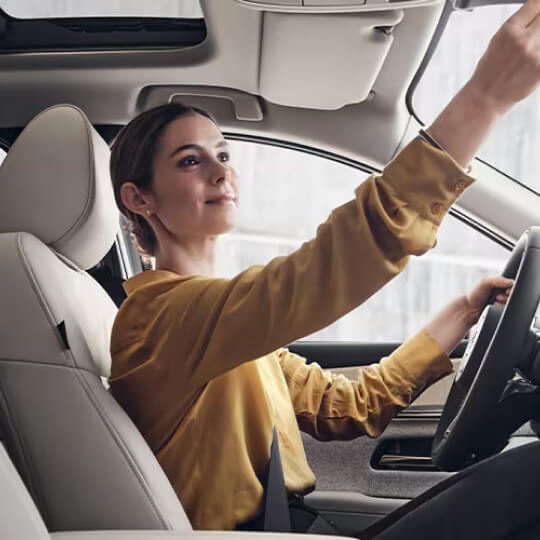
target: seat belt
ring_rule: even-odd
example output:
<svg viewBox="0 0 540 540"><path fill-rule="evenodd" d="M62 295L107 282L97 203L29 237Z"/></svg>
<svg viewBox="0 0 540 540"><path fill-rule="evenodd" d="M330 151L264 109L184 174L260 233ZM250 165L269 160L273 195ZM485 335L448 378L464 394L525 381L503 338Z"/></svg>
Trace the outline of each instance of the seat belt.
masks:
<svg viewBox="0 0 540 540"><path fill-rule="evenodd" d="M282 465L279 450L279 445L276 426L274 427L270 453L270 458L267 479L265 489L264 531L281 532L291 532L291 526L288 499L284 479Z"/></svg>
<svg viewBox="0 0 540 540"><path fill-rule="evenodd" d="M306 523L307 530L302 529L306 533L331 535L339 534L337 527L332 523L320 515L318 511L299 502L292 507L289 506L289 501L285 485L276 426L274 427L265 493L264 530L270 532L292 532L291 512L296 511L303 515L300 522L304 521L307 513L310 517L311 522Z"/></svg>

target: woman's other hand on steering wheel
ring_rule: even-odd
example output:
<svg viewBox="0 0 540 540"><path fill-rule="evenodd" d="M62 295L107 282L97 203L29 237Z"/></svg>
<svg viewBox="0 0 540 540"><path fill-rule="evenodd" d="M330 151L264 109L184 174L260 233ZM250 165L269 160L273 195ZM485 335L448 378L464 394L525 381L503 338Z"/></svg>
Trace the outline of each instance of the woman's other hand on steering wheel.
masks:
<svg viewBox="0 0 540 540"><path fill-rule="evenodd" d="M487 277L483 279L471 290L465 296L465 301L471 317L471 326L477 322L493 290L497 290L495 298L495 303L501 304L505 304L510 293L511 288L514 280L500 276L495 277Z"/></svg>
<svg viewBox="0 0 540 540"><path fill-rule="evenodd" d="M436 315L432 321L425 327L425 331L436 341L444 352L448 355L455 348L469 330L478 320L493 290L497 290L494 302L502 304L506 303L511 288L513 284L513 280L501 276L484 278L472 289L467 293L458 297L452 301Z"/></svg>

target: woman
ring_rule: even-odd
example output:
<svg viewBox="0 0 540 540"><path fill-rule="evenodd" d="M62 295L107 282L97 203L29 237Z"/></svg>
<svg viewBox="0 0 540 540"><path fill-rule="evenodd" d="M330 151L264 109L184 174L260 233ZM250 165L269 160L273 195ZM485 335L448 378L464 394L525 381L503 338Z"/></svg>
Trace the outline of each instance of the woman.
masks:
<svg viewBox="0 0 540 540"><path fill-rule="evenodd" d="M125 283L128 296L119 310L112 334L111 390L142 432L166 472L196 529L233 529L260 516L273 430L277 429L285 483L289 494L303 494L313 489L315 479L305 459L298 427L321 440L350 438L364 434L378 436L398 409L406 406L429 385L452 370L447 355L476 321L492 287L507 290L512 281L492 277L449 304L432 322L379 364L364 369L356 382L326 372L284 349L284 345L324 327L363 302L403 268L410 254L420 255L434 245L437 227L453 200L473 181L464 171L493 122L510 106L530 93L540 79L539 1L530 0L497 33L471 80L454 98L425 135L414 140L378 175L358 186L353 200L335 210L318 229L316 237L290 256L278 258L263 267L252 267L230 280L212 278L216 237L235 226L239 199L235 173L230 165L227 144L216 124L203 110L168 104L143 113L128 124L112 147L111 170L118 207L130 221L141 249L155 257L156 269L133 277ZM504 303L507 292L501 292L496 299Z"/></svg>

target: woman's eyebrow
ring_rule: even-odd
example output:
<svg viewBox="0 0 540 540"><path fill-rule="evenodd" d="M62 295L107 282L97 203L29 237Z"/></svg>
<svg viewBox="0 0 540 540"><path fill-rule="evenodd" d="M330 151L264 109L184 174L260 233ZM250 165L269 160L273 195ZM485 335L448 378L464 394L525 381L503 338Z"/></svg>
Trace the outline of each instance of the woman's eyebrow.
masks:
<svg viewBox="0 0 540 540"><path fill-rule="evenodd" d="M173 157L178 153L184 150L191 149L201 150L202 148L200 145L191 143L193 144L186 144L181 146L177 148L170 154L169 158ZM228 142L226 140L222 140L216 144L215 147L217 148L225 146L228 146Z"/></svg>
<svg viewBox="0 0 540 540"><path fill-rule="evenodd" d="M171 158L175 155L181 151L188 149L195 149L200 150L202 146L195 144L186 144L177 148L170 154L169 158Z"/></svg>

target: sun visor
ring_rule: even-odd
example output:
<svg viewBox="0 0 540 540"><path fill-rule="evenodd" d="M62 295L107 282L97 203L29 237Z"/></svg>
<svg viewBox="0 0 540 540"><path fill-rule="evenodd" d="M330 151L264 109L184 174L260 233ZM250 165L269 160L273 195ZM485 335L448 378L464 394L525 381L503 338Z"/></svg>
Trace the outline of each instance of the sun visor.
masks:
<svg viewBox="0 0 540 540"><path fill-rule="evenodd" d="M260 72L260 95L267 100L280 105L331 110L340 108L348 104L362 102L368 98L393 41L392 30L403 18L403 10L388 10L375 12L332 14L277 13L273 12L264 12Z"/></svg>

